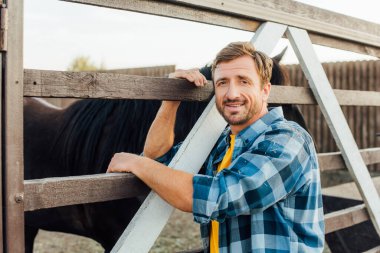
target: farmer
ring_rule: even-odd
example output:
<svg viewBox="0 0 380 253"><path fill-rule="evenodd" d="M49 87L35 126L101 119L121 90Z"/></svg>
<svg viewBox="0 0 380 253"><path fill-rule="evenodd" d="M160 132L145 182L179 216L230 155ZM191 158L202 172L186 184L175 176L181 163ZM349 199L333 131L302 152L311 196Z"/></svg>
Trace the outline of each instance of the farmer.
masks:
<svg viewBox="0 0 380 253"><path fill-rule="evenodd" d="M248 42L236 42L228 45L218 53L212 67L216 106L219 112L229 124L222 134L203 165L205 174L192 174L172 169L163 164L168 164L180 146L173 146L176 114L180 101L163 101L147 136L143 156L126 153L115 154L109 165L108 172L131 172L137 176L169 203L180 210L193 213L194 220L201 224L201 234L206 252L322 252L324 241L324 225L319 171L316 153L312 139L306 131L295 123L284 119L281 107L268 108L267 103L271 88L272 59L257 50ZM186 79L201 87L207 82L204 76L196 69L184 71L180 69L169 76Z"/></svg>

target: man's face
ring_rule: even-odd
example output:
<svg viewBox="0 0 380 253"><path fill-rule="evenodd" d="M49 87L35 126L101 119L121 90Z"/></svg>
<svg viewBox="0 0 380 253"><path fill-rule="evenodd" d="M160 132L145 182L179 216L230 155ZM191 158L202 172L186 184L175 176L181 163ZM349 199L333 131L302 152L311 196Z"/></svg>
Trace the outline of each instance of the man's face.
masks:
<svg viewBox="0 0 380 253"><path fill-rule="evenodd" d="M266 103L270 90L270 83L264 85L262 90L262 83L253 60L250 56L243 56L234 60L218 64L214 72L214 79L216 102L217 109L227 122L231 125L231 129L239 131L251 124L267 112L267 107Z"/></svg>

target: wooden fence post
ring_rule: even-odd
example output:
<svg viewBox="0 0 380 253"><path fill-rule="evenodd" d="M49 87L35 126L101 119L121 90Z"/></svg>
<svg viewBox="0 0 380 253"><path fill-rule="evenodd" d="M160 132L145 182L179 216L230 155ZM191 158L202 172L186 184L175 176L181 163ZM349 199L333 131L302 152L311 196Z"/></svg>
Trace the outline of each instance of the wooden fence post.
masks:
<svg viewBox="0 0 380 253"><path fill-rule="evenodd" d="M4 213L3 210L3 202L4 202L2 197L0 197L0 252L3 252L4 248L4 242L3 223L4 219L3 218ZM2 148L3 150L2 139L2 135L1 133L0 136L0 188L2 192L4 188L3 177L3 172L4 170L3 163ZM0 53L0 82L2 83L4 78L3 67L2 69L3 64L2 63L3 57L3 53ZM0 87L0 111L2 114L2 94L3 92L1 86ZM3 130L2 121L0 118L0 134Z"/></svg>
<svg viewBox="0 0 380 253"><path fill-rule="evenodd" d="M4 57L5 69L3 86L4 101L2 110L3 120L2 124L3 135L2 146L4 157L3 156L4 182L3 188L5 192L3 204L5 205L5 228L4 232L5 244L5 252L20 253L24 253L24 216L23 193L24 189L23 184L24 177L23 154L23 0L9 0L6 2L8 10L8 34L6 39L8 47Z"/></svg>

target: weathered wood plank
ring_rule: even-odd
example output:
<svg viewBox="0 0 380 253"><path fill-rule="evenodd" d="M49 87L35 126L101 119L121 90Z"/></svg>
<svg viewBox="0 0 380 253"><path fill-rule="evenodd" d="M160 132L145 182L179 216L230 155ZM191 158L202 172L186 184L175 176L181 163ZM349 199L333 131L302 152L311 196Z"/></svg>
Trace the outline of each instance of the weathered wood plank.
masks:
<svg viewBox="0 0 380 253"><path fill-rule="evenodd" d="M375 131L374 133L377 139L376 138L375 143L379 143L380 139L380 108L374 108L376 109L375 112L373 119L377 127L376 126ZM380 81L380 64L376 64L375 69L376 77L376 81L377 79L375 86L378 87L379 87L378 84ZM377 169L380 169L380 164L378 164L377 167Z"/></svg>
<svg viewBox="0 0 380 253"><path fill-rule="evenodd" d="M350 183L346 183L324 188L322 190L323 195L332 196L336 197L349 199L362 201L363 199L361 196L359 191L354 182L348 182ZM379 176L377 177L372 177L372 181L378 193L380 194L380 178Z"/></svg>
<svg viewBox="0 0 380 253"><path fill-rule="evenodd" d="M1 16L0 31L0 50L2 51L6 51L7 49L7 44L8 42L6 38L7 38L8 24L8 13L7 8L1 8L0 11L1 11L0 16ZM4 0L0 0L0 4L3 5L4 3L5 5Z"/></svg>
<svg viewBox="0 0 380 253"><path fill-rule="evenodd" d="M341 152L334 152L330 153L322 153L318 154L318 158L320 169L321 171L334 170L342 169L346 168L346 166L341 154ZM373 164L380 163L380 148L371 148L367 149L363 149L359 151L362 157L365 164L368 165Z"/></svg>
<svg viewBox="0 0 380 253"><path fill-rule="evenodd" d="M380 43L379 39L380 35L379 25L341 14L289 0L276 1L260 0L251 1L235 0L226 1L214 0L175 0L174 2L185 4L197 8L202 8L211 9L217 11L227 12L231 14L240 15L248 17L254 17L255 19L283 24L290 26L331 36L350 40L379 47ZM368 41L363 37L369 35Z"/></svg>
<svg viewBox="0 0 380 253"><path fill-rule="evenodd" d="M368 114L367 114L365 119L368 123L368 127L367 131L368 137L368 147L372 147L376 146L376 116L376 110L379 108L373 107L369 107L368 110ZM376 82L375 67L378 63L380 66L380 62L370 61L368 67L368 89L371 91L375 91L378 82ZM371 166L371 168L376 170L376 166Z"/></svg>
<svg viewBox="0 0 380 253"><path fill-rule="evenodd" d="M134 99L161 99L202 101L211 99L213 88L211 83L202 88L196 88L187 81L180 79L174 79L155 77L148 77L122 74L118 73L86 72L47 71L36 70L25 70L24 85L24 96L51 97L88 98L112 98L116 99L121 98Z"/></svg>
<svg viewBox="0 0 380 253"><path fill-rule="evenodd" d="M380 48L378 47L367 45L346 40L339 39L318 34L310 32L309 35L312 42L314 44L325 46L338 49L369 55L377 57L380 57Z"/></svg>
<svg viewBox="0 0 380 253"><path fill-rule="evenodd" d="M76 204L98 202L133 197L146 193L147 187L132 174L99 174L94 175L48 178L43 179L25 180L25 203L24 207L25 211L30 211L39 209L55 207ZM346 167L339 151L332 153L328 153L318 154L318 158L321 171L347 168ZM360 150L363 158L366 164L371 164L380 163L380 148L373 148Z"/></svg>
<svg viewBox="0 0 380 253"><path fill-rule="evenodd" d="M184 100L199 101L205 101L210 99L213 94L213 86L211 82L203 88L196 88L185 80L177 79L138 76L115 73L91 72L74 72L60 71L38 70L30 70L26 69L24 72L24 96L49 97L90 98L102 98L117 99L121 98L132 99ZM316 104L312 91L308 88L289 86L281 86L273 85L269 101L271 103L294 104ZM334 90L340 105L380 106L380 92L372 91L360 91Z"/></svg>
<svg viewBox="0 0 380 253"><path fill-rule="evenodd" d="M369 115L369 108L359 107L360 112L359 113L359 117L360 121L361 127L359 131L360 138L356 139L359 147L360 143L364 146L361 147L370 147L368 141L368 136L371 131L372 130L368 128L368 122L367 118ZM359 66L360 80L361 85L360 90L369 90L368 69L369 65L364 65L359 62Z"/></svg>
<svg viewBox="0 0 380 253"><path fill-rule="evenodd" d="M5 192L4 196L5 214L5 228L4 232L5 240L5 252L20 253L24 253L24 215L23 194L24 190L23 183L24 176L23 157L23 0L18 1L7 1L8 15L9 18L8 23L9 25L7 42L8 48L5 54L5 83L3 87L4 106L2 111L3 119L3 150L5 155L4 186Z"/></svg>
<svg viewBox="0 0 380 253"><path fill-rule="evenodd" d="M116 69L112 69L102 70L98 72L111 73L115 73L131 75L145 76L158 77L164 77L171 73L175 71L175 65L160 65L162 66L142 67L130 68Z"/></svg>
<svg viewBox="0 0 380 253"><path fill-rule="evenodd" d="M258 34L261 36L253 36L250 42L254 45L256 49L260 49L260 51L265 52L271 52L278 42L278 39L282 37L284 34L287 28L287 26L269 22L265 22L257 29L256 34ZM263 37L267 38L265 40L261 39Z"/></svg>
<svg viewBox="0 0 380 253"><path fill-rule="evenodd" d="M115 0L111 1L93 0L63 0L63 1L76 3L93 5L103 7L137 12L181 19L226 27L242 29L240 30L255 31L260 26L261 22L243 17L238 17L215 12L216 11L203 10L186 6L181 6L176 3L168 1L140 0Z"/></svg>
<svg viewBox="0 0 380 253"><path fill-rule="evenodd" d="M25 180L24 191L25 189L25 199L24 210L29 211L60 206L77 204L98 202L140 196L148 193L150 189L141 181L136 177L130 173L124 174L115 173L117 174L101 174L81 176L63 177L29 180Z"/></svg>
<svg viewBox="0 0 380 253"><path fill-rule="evenodd" d="M0 198L0 218L1 216L0 223L0 252L4 249L4 245L3 222L3 209L5 208L5 204L3 202L3 198ZM0 188L3 192L4 187L3 176L3 171L5 171L5 167L3 165L3 156L2 152L3 148L3 138L1 133L0 135ZM3 55L4 54L0 53L0 80L2 83L5 78L5 77L2 66L3 66ZM2 105L2 94L3 92L1 87L0 89L0 112L2 113L3 110ZM3 124L1 119L0 121L0 133L4 132L3 131Z"/></svg>
<svg viewBox="0 0 380 253"><path fill-rule="evenodd" d="M367 120L369 121L369 145L372 146L378 146L380 142L380 108L378 107L370 107L368 116ZM379 87L380 79L380 61L371 61L371 63L369 69L369 90L374 91L380 91ZM370 167L375 170L380 170L380 163L375 166Z"/></svg>
<svg viewBox="0 0 380 253"><path fill-rule="evenodd" d="M341 151L345 162L362 195L371 219L378 234L380 235L380 201L379 196L372 182L367 168L361 156L355 141L345 118L324 71L321 64L316 56L310 40L306 31L298 28L288 27L287 36L300 62L302 68L309 81L309 84L322 111L338 146Z"/></svg>
<svg viewBox="0 0 380 253"><path fill-rule="evenodd" d="M139 12L162 16L171 17L244 30L251 31L255 31L263 20L300 27L308 30L312 32L310 37L313 43L330 47L376 56L380 56L379 40L380 32L379 25L333 12L311 6L297 2L288 0L279 2L274 0L267 1L263 0L258 1L248 0L250 1L234 0L221 2L216 0L210 1L199 1L195 0L173 1L133 0L116 0L112 1L96 0L63 0L65 1ZM367 36L371 37L367 42Z"/></svg>
<svg viewBox="0 0 380 253"><path fill-rule="evenodd" d="M325 215L325 234L327 234L338 230L358 224L365 221L369 219L369 217L368 213L364 204L363 204L356 206L345 209L330 213Z"/></svg>

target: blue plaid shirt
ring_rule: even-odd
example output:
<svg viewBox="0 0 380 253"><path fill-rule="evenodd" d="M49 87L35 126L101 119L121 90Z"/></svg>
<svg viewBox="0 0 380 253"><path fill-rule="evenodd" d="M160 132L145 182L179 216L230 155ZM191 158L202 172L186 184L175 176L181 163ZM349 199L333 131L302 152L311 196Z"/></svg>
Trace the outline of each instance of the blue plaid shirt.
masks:
<svg viewBox="0 0 380 253"><path fill-rule="evenodd" d="M227 128L221 136L204 164L205 175L195 175L193 179L193 210L194 220L201 224L201 234L206 253L209 249L210 220L215 220L219 222L219 252L226 252L322 252L324 241L324 226L320 178L316 153L312 139L308 133L296 123L284 119L281 107L271 109L267 114L239 133L236 137L231 165L217 174L217 166L222 160L229 145L230 128ZM168 163L180 146L176 146L159 160Z"/></svg>

